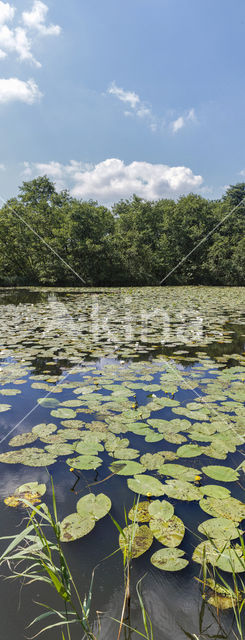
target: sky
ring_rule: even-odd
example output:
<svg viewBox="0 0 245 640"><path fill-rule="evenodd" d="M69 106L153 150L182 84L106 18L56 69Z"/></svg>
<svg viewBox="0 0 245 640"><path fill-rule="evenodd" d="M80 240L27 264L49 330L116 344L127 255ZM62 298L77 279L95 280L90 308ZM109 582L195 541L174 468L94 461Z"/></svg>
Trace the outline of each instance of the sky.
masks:
<svg viewBox="0 0 245 640"><path fill-rule="evenodd" d="M46 174L54 181L58 190L68 188L75 197L95 200L108 206L122 198L130 198L133 193L150 200L167 197L176 198L191 191L212 199L221 197L228 185L245 180L244 136L245 112L244 72L245 66L245 0L103 0L16 0L12 3L0 1L0 207L5 199L17 195L21 182Z"/></svg>

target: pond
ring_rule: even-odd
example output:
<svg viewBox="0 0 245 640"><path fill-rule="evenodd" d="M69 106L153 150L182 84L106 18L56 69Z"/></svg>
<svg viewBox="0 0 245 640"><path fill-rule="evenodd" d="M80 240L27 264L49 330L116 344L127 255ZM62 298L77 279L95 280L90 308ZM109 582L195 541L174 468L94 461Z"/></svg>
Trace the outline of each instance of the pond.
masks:
<svg viewBox="0 0 245 640"><path fill-rule="evenodd" d="M139 522L140 527L147 527L145 553L133 559L131 575L131 601L129 626L144 633L136 586L140 578L144 603L153 625L153 640L182 640L186 638L231 638L235 629L232 608L221 613L202 597L201 568L204 547L213 538L217 546L214 563L226 580L231 581L229 558L235 558L241 573L241 543L236 531L245 517L244 492L244 462L245 301L244 288L188 287L100 289L60 289L38 288L0 289L0 449L1 536L15 535L23 527L24 505L13 508L8 500L20 485L33 482L47 485L42 500L52 507L51 475L53 479L64 544L63 548L81 596L88 592L92 571L96 565L91 614L95 634L102 640L117 640L119 624L112 619L120 619L124 594L123 556L119 547L117 523L123 528L132 523L129 513L138 498L145 503L146 521ZM57 606L56 594L35 583L21 588L21 582L1 579L0 586L2 607L1 637L21 640L38 632L42 626L25 628L40 611L35 601ZM120 638L134 640L142 636L124 626ZM62 637L60 630L56 628L40 636L52 640ZM71 627L72 640L81 640L81 629ZM106 495L99 506L93 496ZM66 517L77 512L78 500L80 505L73 523Z"/></svg>

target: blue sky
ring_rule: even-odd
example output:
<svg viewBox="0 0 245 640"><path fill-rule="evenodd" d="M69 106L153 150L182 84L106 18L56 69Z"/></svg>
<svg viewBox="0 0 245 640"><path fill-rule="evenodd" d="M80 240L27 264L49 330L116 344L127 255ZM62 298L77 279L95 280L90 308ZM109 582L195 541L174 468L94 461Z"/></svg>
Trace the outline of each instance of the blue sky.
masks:
<svg viewBox="0 0 245 640"><path fill-rule="evenodd" d="M68 187L76 197L96 199L100 202L109 203L136 193L145 198L175 197L193 191L211 198L220 197L227 185L245 180L244 135L245 106L244 77L245 8L243 0L155 0L41 0L18 0L8 3L0 0L0 197L14 196L22 181L46 173L56 182L58 189Z"/></svg>

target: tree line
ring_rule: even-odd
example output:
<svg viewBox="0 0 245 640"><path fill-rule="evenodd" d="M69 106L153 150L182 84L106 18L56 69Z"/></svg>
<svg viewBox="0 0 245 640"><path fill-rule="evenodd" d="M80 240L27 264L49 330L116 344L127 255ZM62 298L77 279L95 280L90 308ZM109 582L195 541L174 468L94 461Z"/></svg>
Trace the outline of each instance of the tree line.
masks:
<svg viewBox="0 0 245 640"><path fill-rule="evenodd" d="M0 286L54 285L61 286L80 286L81 282L76 274L80 275L88 286L148 286L161 284L168 285L244 285L245 261L245 196L245 182L229 187L221 199L209 200L199 195L191 194L180 197L177 202L171 199L161 199L157 201L146 201L134 195L131 199L121 200L110 209L91 200L81 201L71 196L67 190L58 193L47 175L22 184L18 196L9 200L0 210Z"/></svg>

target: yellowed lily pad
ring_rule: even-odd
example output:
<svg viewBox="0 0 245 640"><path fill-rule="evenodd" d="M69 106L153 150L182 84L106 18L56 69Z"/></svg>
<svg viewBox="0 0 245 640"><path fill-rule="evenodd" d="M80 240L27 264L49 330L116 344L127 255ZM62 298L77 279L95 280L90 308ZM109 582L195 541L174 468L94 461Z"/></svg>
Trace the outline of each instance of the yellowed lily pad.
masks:
<svg viewBox="0 0 245 640"><path fill-rule="evenodd" d="M150 547L153 541L153 534L147 525L140 526L136 524L133 524L123 529L123 534L119 534L119 544L122 551L124 553L130 558L135 558L140 556L146 552Z"/></svg>

